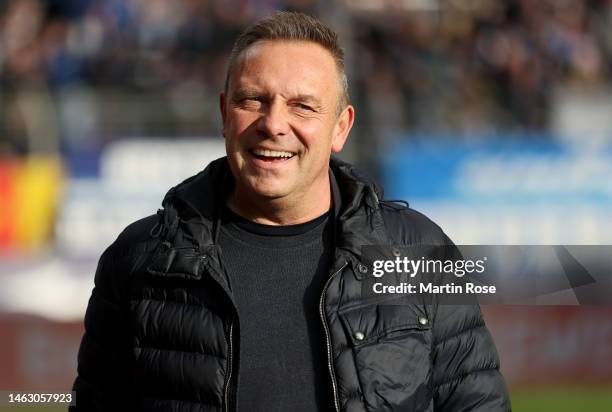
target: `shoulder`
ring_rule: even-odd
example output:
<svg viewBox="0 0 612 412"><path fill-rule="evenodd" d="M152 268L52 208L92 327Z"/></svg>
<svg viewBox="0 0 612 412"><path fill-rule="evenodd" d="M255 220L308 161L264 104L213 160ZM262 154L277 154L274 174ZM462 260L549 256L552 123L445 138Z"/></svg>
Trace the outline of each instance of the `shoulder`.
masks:
<svg viewBox="0 0 612 412"><path fill-rule="evenodd" d="M139 257L153 249L157 241L151 234L152 229L154 229L158 221L158 215L151 215L136 221L127 226L118 236L116 240L104 251L99 259L95 282L99 286L114 282L123 283L127 280L128 276L133 270L136 263Z"/></svg>
<svg viewBox="0 0 612 412"><path fill-rule="evenodd" d="M159 217L156 215L149 215L130 224L120 233L115 241L111 246L113 252L117 255L128 255L139 252L146 251L154 239L151 233L155 228L159 221Z"/></svg>
<svg viewBox="0 0 612 412"><path fill-rule="evenodd" d="M387 234L394 243L409 245L417 244L436 245L452 245L453 243L440 227L428 217L421 213L409 207L395 202L381 201L380 208Z"/></svg>

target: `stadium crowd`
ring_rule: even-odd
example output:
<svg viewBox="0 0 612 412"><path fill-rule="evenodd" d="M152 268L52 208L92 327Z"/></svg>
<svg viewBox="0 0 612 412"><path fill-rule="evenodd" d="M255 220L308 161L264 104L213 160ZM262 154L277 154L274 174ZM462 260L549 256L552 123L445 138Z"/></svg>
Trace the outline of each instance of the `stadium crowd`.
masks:
<svg viewBox="0 0 612 412"><path fill-rule="evenodd" d="M352 98L358 110L357 134L372 139L390 139L411 132L443 133L449 131L462 133L504 130L535 132L547 130L550 104L558 87L569 84L587 88L610 83L612 56L612 2L607 0L533 0L497 1L432 0L415 2L338 0L333 2L304 0L9 0L0 3L0 153L35 153L95 150L111 140L131 136L215 136L219 134L217 103L231 39L248 23L276 9L297 10L317 15L339 29L346 47Z"/></svg>

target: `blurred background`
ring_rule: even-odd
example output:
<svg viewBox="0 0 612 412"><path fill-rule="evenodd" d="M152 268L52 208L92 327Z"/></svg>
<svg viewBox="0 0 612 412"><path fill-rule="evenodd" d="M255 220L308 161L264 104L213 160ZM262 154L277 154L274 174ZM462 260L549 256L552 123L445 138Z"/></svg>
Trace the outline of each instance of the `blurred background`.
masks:
<svg viewBox="0 0 612 412"><path fill-rule="evenodd" d="M612 244L612 0L80 0L4 0L0 2L0 389L68 391L74 378L83 318L98 257L130 221L156 212L167 189L205 167L208 162L224 154L217 104L224 79L226 60L234 38L246 25L275 10L299 10L318 16L339 33L346 52L351 97L358 119L342 158L355 163L384 183L387 198L403 199L441 225L456 244ZM490 306L482 308L496 340L516 411L610 411L612 406L612 307L606 306Z"/></svg>

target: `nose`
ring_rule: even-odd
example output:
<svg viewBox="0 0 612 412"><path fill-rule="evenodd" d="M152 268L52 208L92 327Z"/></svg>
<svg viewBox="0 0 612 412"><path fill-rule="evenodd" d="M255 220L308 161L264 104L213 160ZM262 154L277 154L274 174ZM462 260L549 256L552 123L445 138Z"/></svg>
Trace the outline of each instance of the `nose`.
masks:
<svg viewBox="0 0 612 412"><path fill-rule="evenodd" d="M260 117L257 122L257 130L271 137L274 136L283 136L289 133L288 113L281 102L276 99L266 106L266 110L262 111Z"/></svg>

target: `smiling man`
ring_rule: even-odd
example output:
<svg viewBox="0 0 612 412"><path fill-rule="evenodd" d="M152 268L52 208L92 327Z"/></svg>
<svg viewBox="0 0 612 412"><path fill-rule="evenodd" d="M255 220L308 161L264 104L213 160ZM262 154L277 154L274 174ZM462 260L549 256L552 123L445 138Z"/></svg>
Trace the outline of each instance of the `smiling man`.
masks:
<svg viewBox="0 0 612 412"><path fill-rule="evenodd" d="M220 101L229 165L237 182L228 204L242 216L259 223L274 225L290 225L309 221L323 214L329 209L331 200L329 174L330 153L340 152L354 121L354 109L347 102L343 69L324 45L298 38L290 39L259 40L240 53L233 54L225 90ZM242 48L241 42L245 35L237 44L236 49ZM287 26L288 32L299 28ZM331 32L327 40L332 44ZM339 49L335 54L341 59Z"/></svg>
<svg viewBox="0 0 612 412"><path fill-rule="evenodd" d="M101 256L85 321L86 332L80 348L75 410L212 411L508 411L510 407L495 348L477 305L452 306L432 304L389 305L360 293L371 272L360 248L365 245L453 245L440 228L424 216L408 208L383 200L379 188L348 164L330 157L343 148L356 116L349 102L343 55L335 33L315 19L302 14L282 12L270 16L249 27L238 38L230 56L225 87L219 99L227 155L169 191L158 214L131 224Z"/></svg>

